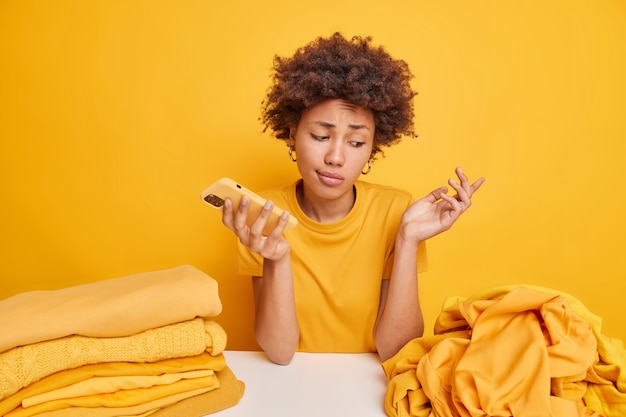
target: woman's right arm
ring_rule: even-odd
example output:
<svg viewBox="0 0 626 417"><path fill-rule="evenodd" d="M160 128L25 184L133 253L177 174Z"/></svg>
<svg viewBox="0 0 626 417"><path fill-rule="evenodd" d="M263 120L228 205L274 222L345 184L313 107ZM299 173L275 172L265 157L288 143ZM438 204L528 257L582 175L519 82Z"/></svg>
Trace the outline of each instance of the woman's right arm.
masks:
<svg viewBox="0 0 626 417"><path fill-rule="evenodd" d="M253 277L253 285L255 305L255 335L259 344L271 360L278 364L285 365L290 363L296 350L299 337L299 329L296 317L295 301L290 256L290 248L289 243L282 234L289 218L287 213L283 213L276 227L269 236L263 236L262 231L273 208L273 203L268 201L256 220L251 226L247 226L249 200L245 196L235 212L231 201L227 199L224 204L222 222L237 235L241 243L264 258L262 277Z"/></svg>
<svg viewBox="0 0 626 417"><path fill-rule="evenodd" d="M253 285L255 304L255 335L258 343L272 361L278 364L285 365L290 363L296 350L299 338L299 328L296 316L293 282L289 257L276 261L265 259L263 267L263 277L253 277Z"/></svg>

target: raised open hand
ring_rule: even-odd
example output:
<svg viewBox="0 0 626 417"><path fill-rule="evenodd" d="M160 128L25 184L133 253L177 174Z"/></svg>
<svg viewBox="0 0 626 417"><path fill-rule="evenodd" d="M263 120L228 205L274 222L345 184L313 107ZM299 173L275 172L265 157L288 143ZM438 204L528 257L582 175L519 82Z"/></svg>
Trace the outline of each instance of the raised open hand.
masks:
<svg viewBox="0 0 626 417"><path fill-rule="evenodd" d="M456 191L456 195L452 196L447 194L448 188L444 186L437 188L424 197L416 201L407 209L403 215L399 231L400 235L403 239L422 241L449 229L459 217L463 213L471 206L471 199L473 195L484 182L486 178L481 178L471 184L461 168L456 168L455 172L459 180L449 179L448 184Z"/></svg>

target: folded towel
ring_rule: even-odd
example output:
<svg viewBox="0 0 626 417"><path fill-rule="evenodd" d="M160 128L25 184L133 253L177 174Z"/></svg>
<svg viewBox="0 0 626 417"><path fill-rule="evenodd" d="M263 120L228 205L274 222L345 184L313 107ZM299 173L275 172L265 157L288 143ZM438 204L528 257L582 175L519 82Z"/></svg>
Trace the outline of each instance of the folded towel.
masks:
<svg viewBox="0 0 626 417"><path fill-rule="evenodd" d="M196 356L170 359L155 362L145 363L121 362L98 363L58 372L33 383L1 401L0 402L0 416L4 416L8 412L14 409L27 399L79 383L87 381L95 377L132 376L145 376L158 375L199 370L206 370L221 371L225 365L224 354L212 356L206 352Z"/></svg>
<svg viewBox="0 0 626 417"><path fill-rule="evenodd" d="M51 411L43 412L37 415L37 417L136 417L147 416L154 413L157 410L198 395L215 390L212 386L171 395L166 397L142 403L134 406L122 407L101 407L93 408L83 407L69 407Z"/></svg>
<svg viewBox="0 0 626 417"><path fill-rule="evenodd" d="M173 384L181 380L211 377L214 377L214 370L194 370L192 371L170 373L159 375L149 375L93 377L87 380L76 383L69 386L54 390L34 396L26 398L22 401L22 407L26 408L49 402L80 397L103 394L108 394L123 390L131 390L143 388L148 388L156 386Z"/></svg>
<svg viewBox="0 0 626 417"><path fill-rule="evenodd" d="M197 389L210 387L214 389L219 388L219 382L214 374L208 377L202 377L190 379L183 379L173 383L165 385L157 385L150 387L115 391L117 392L90 395L79 397L67 398L55 400L29 407L19 407L9 413L4 417L29 417L38 415L44 412L57 410L70 407L96 408L101 407L126 407L139 405L153 400L160 399L173 395L190 391Z"/></svg>
<svg viewBox="0 0 626 417"><path fill-rule="evenodd" d="M244 394L245 384L238 380L227 365L223 371L216 373L220 382L220 388L176 403L168 407L161 409L150 415L152 417L199 417L214 413L236 405Z"/></svg>
<svg viewBox="0 0 626 417"><path fill-rule="evenodd" d="M220 384L219 388L203 392L188 392L195 395L179 395L183 398L172 396L138 405L129 407L103 407L95 408L75 407L65 408L53 411L41 413L36 417L102 417L137 416L148 415L158 417L198 417L213 413L228 408L237 404L243 395L245 388L245 384L237 379L227 365L223 370L215 372Z"/></svg>
<svg viewBox="0 0 626 417"><path fill-rule="evenodd" d="M214 317L220 314L222 306L219 298L217 281L189 264L170 269L143 273L50 291L34 291L18 294L0 302L0 353L16 347L72 335L94 337L111 337L128 336L150 329L199 317Z"/></svg>
<svg viewBox="0 0 626 417"><path fill-rule="evenodd" d="M197 318L192 320L151 329L134 335L121 337L99 338L80 336L68 336L63 338L17 347L0 354L0 400L37 381L53 373L78 367L83 365L107 362L153 362L166 359L198 355L206 351L214 356L222 353L226 345L226 333L217 323L208 319Z"/></svg>

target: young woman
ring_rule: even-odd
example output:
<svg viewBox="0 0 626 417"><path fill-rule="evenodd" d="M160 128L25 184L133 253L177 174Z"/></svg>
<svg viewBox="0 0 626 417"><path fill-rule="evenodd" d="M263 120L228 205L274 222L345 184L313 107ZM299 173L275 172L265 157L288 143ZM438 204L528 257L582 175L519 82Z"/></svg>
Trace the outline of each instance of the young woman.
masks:
<svg viewBox="0 0 626 417"><path fill-rule="evenodd" d="M416 201L406 191L360 181L359 177L370 172L372 162L384 147L397 143L404 136L413 136L413 99L415 95L409 84L412 74L404 61L394 59L381 47L371 46L371 38L355 37L349 40L337 33L328 38L320 38L298 50L289 58L275 57L273 83L266 97L263 118L264 124L288 145L290 159L296 163L302 178L293 184L259 193L269 201L251 227L246 226L249 202L244 198L237 208L228 199L223 208L223 223L239 237L240 272L252 276L255 301L255 332L258 343L271 360L279 364L288 364L296 351L341 352L378 352L382 361L390 358L407 342L423 334L423 319L418 296L417 268L425 258L423 241L448 229L471 204L471 197L485 179L471 183L460 168L455 169L458 180L448 180L456 195L447 195L448 187L440 187ZM287 211L269 237L261 233L274 203ZM282 233L290 214L299 220L298 228Z"/></svg>

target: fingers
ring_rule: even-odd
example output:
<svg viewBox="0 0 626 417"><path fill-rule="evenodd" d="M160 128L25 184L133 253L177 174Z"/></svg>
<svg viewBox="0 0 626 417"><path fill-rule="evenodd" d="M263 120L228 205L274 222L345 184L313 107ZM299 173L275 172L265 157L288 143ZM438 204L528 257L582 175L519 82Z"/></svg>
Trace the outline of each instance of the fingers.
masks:
<svg viewBox="0 0 626 417"><path fill-rule="evenodd" d="M448 188L444 186L443 186L434 190L426 196L423 198L429 202L434 203L442 198L442 194L443 195L447 194Z"/></svg>
<svg viewBox="0 0 626 417"><path fill-rule="evenodd" d="M234 218L232 201L230 199L226 199L223 206L222 211L222 223L228 228L233 231L234 231Z"/></svg>
<svg viewBox="0 0 626 417"><path fill-rule="evenodd" d="M269 238L275 241L281 238L288 219L288 213L284 212L277 222L273 219L270 223L271 216L275 206L271 200L267 200L259 214L250 227L251 245L256 242L259 244L271 244L271 242L264 242Z"/></svg>
<svg viewBox="0 0 626 417"><path fill-rule="evenodd" d="M477 180L477 181L473 183L471 187L472 191L472 194L479 189L481 185L485 182L486 178L482 177Z"/></svg>
<svg viewBox="0 0 626 417"><path fill-rule="evenodd" d="M248 225L249 208L250 204L249 198L247 196L243 196L238 206L235 211L233 203L230 199L226 199L223 206L222 219L223 224L237 235L239 239L244 245L248 246L252 229Z"/></svg>
<svg viewBox="0 0 626 417"><path fill-rule="evenodd" d="M280 240L282 236L284 230L287 225L290 214L286 211L284 211L279 218L275 228L271 231L267 238L271 243Z"/></svg>
<svg viewBox="0 0 626 417"><path fill-rule="evenodd" d="M471 196L471 186L467 177L460 167L455 168L455 172L460 181L460 186L465 193L469 196Z"/></svg>
<svg viewBox="0 0 626 417"><path fill-rule="evenodd" d="M456 195L452 196L447 194L448 188L444 186L436 189L422 199L430 203L445 202L449 205L449 209L461 213L468 209L472 203L471 199L473 195L480 187L484 182L486 178L481 178L471 184L467 176L459 166L454 170L458 178L458 182L451 178L448 181L449 186L456 191Z"/></svg>
<svg viewBox="0 0 626 417"><path fill-rule="evenodd" d="M255 236L263 236L263 231L268 220L274 205L272 201L266 201L263 207L259 213L257 217L250 226L250 233Z"/></svg>
<svg viewBox="0 0 626 417"><path fill-rule="evenodd" d="M473 195L480 187L484 183L485 179L484 177L480 178L476 181L474 183L470 183L467 177L460 167L457 167L455 171L461 183L458 183L452 179L449 179L448 184L449 182L450 186L456 190L457 194L455 198L462 203L463 210L466 210L471 204L471 199Z"/></svg>
<svg viewBox="0 0 626 417"><path fill-rule="evenodd" d="M466 207L463 206L462 202L460 202L457 198L450 196L446 194L442 194L441 199L449 203L453 212L458 212L458 215L459 214L464 211Z"/></svg>
<svg viewBox="0 0 626 417"><path fill-rule="evenodd" d="M461 186L465 189L470 199L474 192L478 190L483 183L485 182L486 178L482 177L473 183L471 185L467 177L460 167L456 167L455 171L458 177L461 182Z"/></svg>
<svg viewBox="0 0 626 417"><path fill-rule="evenodd" d="M233 223L235 232L239 235L244 232L246 232L248 227L247 225L248 213L250 202L248 196L243 196L240 202L234 217Z"/></svg>
<svg viewBox="0 0 626 417"><path fill-rule="evenodd" d="M232 202L228 198L224 203L222 219L224 224L237 235L241 243L253 251L261 254L270 253L274 253L276 249L283 239L282 235L288 223L289 215L286 211L279 217L277 222L270 221L274 205L273 201L267 201L263 207L259 210L253 208L248 197L244 196L241 200L238 207L235 209Z"/></svg>

